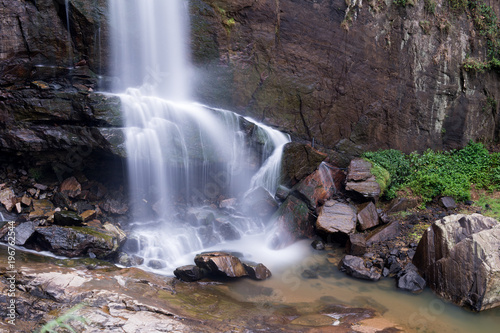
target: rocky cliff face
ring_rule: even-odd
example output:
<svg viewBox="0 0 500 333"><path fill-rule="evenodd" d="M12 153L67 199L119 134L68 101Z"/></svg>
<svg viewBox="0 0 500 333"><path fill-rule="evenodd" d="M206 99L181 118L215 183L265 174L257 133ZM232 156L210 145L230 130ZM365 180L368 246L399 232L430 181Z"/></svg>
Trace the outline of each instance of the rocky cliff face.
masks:
<svg viewBox="0 0 500 333"><path fill-rule="evenodd" d="M190 0L193 60L198 70L194 80L197 85L198 99L210 105L227 107L251 116L289 132L299 140L310 141L331 150L337 161L342 154L354 155L365 149L396 148L407 152L428 148L452 148L464 145L469 140L493 140L499 137L498 102L500 95L500 78L498 72L465 70L463 64L469 59L486 60L488 47L477 22L471 18L470 9L451 9L449 0L418 1L415 5L398 6L390 0L374 0L370 2L335 0ZM110 156L120 155L121 138L117 111L119 102L93 91L109 87L110 57L107 0L0 0L0 152L38 153L42 159L46 152L65 151L91 146L93 152ZM496 1L480 0L499 12L500 6Z"/></svg>
<svg viewBox="0 0 500 333"><path fill-rule="evenodd" d="M0 39L1 43L0 62L0 160L19 158L24 159L23 163L33 166L49 166L61 180L64 176L93 165L94 169L109 170L110 160L124 155L120 102L118 97L94 92L105 84L106 79L101 75L107 73L108 51L107 2L103 0L88 1L70 0L67 9L65 0L0 0ZM102 168L103 163L109 167Z"/></svg>
<svg viewBox="0 0 500 333"><path fill-rule="evenodd" d="M463 63L469 58L486 60L487 43L476 23L466 15L471 9L452 9L448 0L414 1L415 5L398 6L390 0L357 1L329 0L300 1L284 0L191 0L194 59L203 74L199 79L200 97L212 104L224 104L288 131L305 140L345 153L352 153L363 149L394 148L408 152L428 148L453 148L462 146L470 140L498 140L498 100L500 96L500 77L497 72L478 73L464 70ZM500 8L497 1L483 1L498 13Z"/></svg>

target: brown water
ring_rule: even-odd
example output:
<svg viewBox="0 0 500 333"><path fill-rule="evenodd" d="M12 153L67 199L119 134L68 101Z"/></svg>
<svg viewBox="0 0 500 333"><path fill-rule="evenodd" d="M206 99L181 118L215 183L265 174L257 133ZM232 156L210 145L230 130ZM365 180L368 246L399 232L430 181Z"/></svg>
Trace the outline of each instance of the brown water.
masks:
<svg viewBox="0 0 500 333"><path fill-rule="evenodd" d="M341 249L328 252L313 251L305 242L301 252L308 253L294 264L287 263L284 267L273 267L273 277L265 281L254 281L247 279L210 286L217 293L227 294L235 302L233 307L227 305L226 309L240 307L244 304L251 304L253 308L265 309L271 305L275 307L280 304L293 306L303 313L314 313L313 308L320 303L338 304L361 308L370 308L375 310L389 323L394 323L405 332L467 333L471 332L500 333L500 308L477 313L471 312L441 300L428 289L417 295L397 289L393 278L385 278L378 282L363 281L351 278L338 270L336 265L342 254ZM17 251L16 259L20 269L31 266L27 263L45 262L48 258ZM307 315L300 318L301 321L311 320L306 325L314 326L325 320L324 316ZM317 278L306 278L302 276L305 270L317 273ZM5 248L0 246L1 257L5 259ZM71 260L56 260L60 265ZM200 309L204 314L206 309L200 304ZM104 281L96 281L101 288ZM242 315L241 310L237 310L238 316ZM210 300L208 308L212 307ZM338 318L341 323L343 318Z"/></svg>
<svg viewBox="0 0 500 333"><path fill-rule="evenodd" d="M256 302L279 301L286 304L309 303L321 300L357 307L366 307L374 309L389 321L395 323L406 332L466 333L473 332L496 333L500 332L500 308L474 313L444 301L433 294L428 287L420 294L416 295L396 288L394 278L384 278L377 282L365 281L351 278L338 270L336 264L343 254L338 250L329 253L313 251L306 257L296 264L275 272L270 280L257 282L249 280L242 280L229 287L235 298ZM301 276L304 270L316 271L318 278L305 278Z"/></svg>

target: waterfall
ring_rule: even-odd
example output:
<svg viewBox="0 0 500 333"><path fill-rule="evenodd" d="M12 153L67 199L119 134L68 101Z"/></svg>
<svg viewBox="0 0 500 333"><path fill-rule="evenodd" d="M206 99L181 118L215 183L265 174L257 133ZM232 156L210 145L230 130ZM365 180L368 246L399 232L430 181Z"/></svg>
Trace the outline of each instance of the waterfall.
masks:
<svg viewBox="0 0 500 333"><path fill-rule="evenodd" d="M6 221L2 213L0 211L0 222Z"/></svg>
<svg viewBox="0 0 500 333"><path fill-rule="evenodd" d="M282 148L290 137L269 127L226 110L208 107L190 101L189 77L191 72L186 42L188 34L185 2L180 0L110 0L114 76L118 78L113 89L121 98L126 125L125 129L131 210L133 215L131 240L125 246L126 251L144 259L144 266L170 273L179 265L192 261L192 253L221 244L243 241L248 237L264 232L266 222L248 218L239 213L237 207L217 208L223 199L240 200L249 189L261 186L274 195L279 174Z"/></svg>

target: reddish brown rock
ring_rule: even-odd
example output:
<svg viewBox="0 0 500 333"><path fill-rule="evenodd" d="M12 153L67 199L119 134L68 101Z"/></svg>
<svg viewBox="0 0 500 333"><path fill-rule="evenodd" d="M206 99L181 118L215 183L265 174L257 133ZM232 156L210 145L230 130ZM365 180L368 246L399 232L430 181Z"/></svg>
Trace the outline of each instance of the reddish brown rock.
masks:
<svg viewBox="0 0 500 333"><path fill-rule="evenodd" d="M399 231L399 225L398 221L394 221L390 223L379 227L369 233L366 237L366 245L369 246L386 241L392 239L396 237Z"/></svg>
<svg viewBox="0 0 500 333"><path fill-rule="evenodd" d="M285 201L274 215L272 219L275 221L278 230L274 236L271 246L275 248L282 248L287 246L302 238L310 238L314 237L314 217L312 213L305 202L291 195Z"/></svg>
<svg viewBox="0 0 500 333"><path fill-rule="evenodd" d="M354 192L366 198L373 198L377 200L381 193L380 187L376 180L375 176L370 172L372 164L364 159L353 159L350 163L346 179L346 190Z"/></svg>
<svg viewBox="0 0 500 333"><path fill-rule="evenodd" d="M338 202L331 200L326 203L320 210L316 223L317 230L328 233L337 233L350 234L354 232L356 227L356 213L354 208L347 204Z"/></svg>
<svg viewBox="0 0 500 333"><path fill-rule="evenodd" d="M71 177L64 180L60 187L60 192L67 195L68 197L73 198L74 198L81 194L81 189L82 191L81 185L77 180L75 177Z"/></svg>
<svg viewBox="0 0 500 333"><path fill-rule="evenodd" d="M336 193L337 189L331 169L322 163L317 170L302 180L292 188L292 191L306 202L310 208L314 210L320 205L324 204L325 201L332 197L333 194Z"/></svg>
<svg viewBox="0 0 500 333"><path fill-rule="evenodd" d="M327 157L327 155L318 151L309 145L293 142L286 144L283 150L281 172L281 184L282 184L288 187L292 187L305 177L313 173Z"/></svg>
<svg viewBox="0 0 500 333"><path fill-rule="evenodd" d="M373 228L379 224L379 218L377 210L373 202L369 202L369 203L362 206L357 215L360 228L363 231L367 229Z"/></svg>
<svg viewBox="0 0 500 333"><path fill-rule="evenodd" d="M248 274L243 264L240 259L234 256L224 252L206 252L208 253L197 254L194 260L197 266L211 273L220 274L230 277L238 277L247 276Z"/></svg>

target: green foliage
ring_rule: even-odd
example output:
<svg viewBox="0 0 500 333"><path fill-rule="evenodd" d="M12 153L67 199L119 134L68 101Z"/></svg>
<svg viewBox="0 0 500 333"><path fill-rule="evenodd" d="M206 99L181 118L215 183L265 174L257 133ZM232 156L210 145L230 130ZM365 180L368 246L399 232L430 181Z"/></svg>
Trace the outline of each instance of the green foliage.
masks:
<svg viewBox="0 0 500 333"><path fill-rule="evenodd" d="M424 8L426 11L427 12L433 15L435 15L436 11L437 4L436 3L434 0L425 0L424 3Z"/></svg>
<svg viewBox="0 0 500 333"><path fill-rule="evenodd" d="M430 34L430 31L432 26L430 22L426 20L423 20L419 22L420 27L421 27L424 32L424 34Z"/></svg>
<svg viewBox="0 0 500 333"><path fill-rule="evenodd" d="M477 72L482 73L491 68L490 64L488 62L484 62L477 59L471 58L467 56L463 64L463 68L467 71Z"/></svg>
<svg viewBox="0 0 500 333"><path fill-rule="evenodd" d="M413 6L414 4L413 0L394 0L394 2L396 5L400 7Z"/></svg>
<svg viewBox="0 0 500 333"><path fill-rule="evenodd" d="M41 327L39 333L50 333L63 332L68 331L72 333L76 333L75 329L71 325L67 324L72 321L76 321L80 322L86 326L86 320L81 316L77 316L73 314L85 305L83 303L77 305L70 309L65 313L57 318L47 323ZM60 331L61 328L65 331Z"/></svg>
<svg viewBox="0 0 500 333"><path fill-rule="evenodd" d="M451 9L458 12L462 12L466 10L469 4L469 0L449 0L450 6Z"/></svg>
<svg viewBox="0 0 500 333"><path fill-rule="evenodd" d="M374 163L372 164L371 173L375 176L376 180L376 181L379 185L381 190L381 193L384 194L386 190L390 183L390 175L388 171L384 168L379 165L379 164Z"/></svg>
<svg viewBox="0 0 500 333"><path fill-rule="evenodd" d="M494 198L487 195L482 195L476 202L476 204L482 207L482 213L483 215L492 217L498 220L500 220L500 199L498 198Z"/></svg>
<svg viewBox="0 0 500 333"><path fill-rule="evenodd" d="M470 199L470 189L472 184L479 188L494 189L500 188L500 154L489 154L482 144L470 142L464 149L445 152L436 152L429 149L421 154L415 153L407 155L395 150L387 150L365 153L364 157L372 162L385 168L390 174L391 182L386 194L387 199L393 198L398 190L407 187L416 195L422 198L423 202L428 202L438 196L451 196L457 200L462 201Z"/></svg>
<svg viewBox="0 0 500 333"><path fill-rule="evenodd" d="M390 183L386 190L385 195L388 198L393 198L396 196L396 192L405 184L411 171L409 161L401 151L390 149L392 150L384 150L376 152L367 152L363 154L363 157L371 161L375 165L379 165L390 173Z"/></svg>

